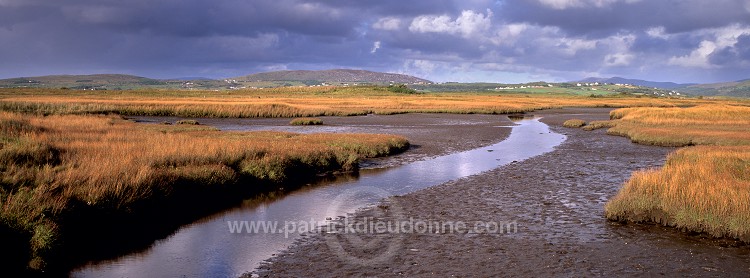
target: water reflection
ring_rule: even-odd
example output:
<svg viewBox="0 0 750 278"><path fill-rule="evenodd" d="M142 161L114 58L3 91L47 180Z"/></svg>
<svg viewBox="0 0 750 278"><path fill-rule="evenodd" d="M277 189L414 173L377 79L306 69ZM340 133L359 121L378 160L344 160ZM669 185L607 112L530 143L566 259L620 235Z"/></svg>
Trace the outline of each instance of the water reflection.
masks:
<svg viewBox="0 0 750 278"><path fill-rule="evenodd" d="M236 276L254 269L264 260L292 244L300 235L293 234L289 237L276 233L248 233L234 234L229 232L228 221L278 222L281 226L286 221L323 221L327 218L339 216L374 203L378 199L359 200L337 205L336 210L330 213L331 201L344 192L359 187L376 187L394 195L401 195L463 177L480 173L515 161L519 161L551 151L565 140L565 136L550 131L548 126L536 119L517 119L516 125L506 140L490 146L413 163L394 168L362 171L359 177L345 177L322 186L310 186L284 196L268 195L246 202L241 206L202 220L182 228L170 237L155 243L147 252L125 256L119 259L85 267L71 273L76 277L126 276L133 277L171 277L178 276L201 277L219 277Z"/></svg>

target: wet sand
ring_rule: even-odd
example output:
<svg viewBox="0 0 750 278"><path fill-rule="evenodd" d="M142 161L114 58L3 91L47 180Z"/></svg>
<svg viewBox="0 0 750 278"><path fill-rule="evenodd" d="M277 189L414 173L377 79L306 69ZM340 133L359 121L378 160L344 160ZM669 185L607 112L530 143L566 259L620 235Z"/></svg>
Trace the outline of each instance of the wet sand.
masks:
<svg viewBox="0 0 750 278"><path fill-rule="evenodd" d="M393 222L406 219L413 219L444 223L473 223L477 221L515 224L515 232L487 233L446 232L434 233L370 233L351 235L321 232L307 236L248 276L279 277L320 275L327 276L383 277L400 276L566 276L721 276L750 276L750 247L731 240L715 240L653 225L620 224L607 221L603 215L603 206L634 170L661 166L671 149L633 144L624 138L606 135L604 130L590 132L560 127L566 119L604 120L608 118L607 109L567 109L536 112L555 132L567 134L568 140L552 152L483 173L386 200L379 206L363 210L346 217L350 223ZM332 242L337 242L341 248L330 248Z"/></svg>

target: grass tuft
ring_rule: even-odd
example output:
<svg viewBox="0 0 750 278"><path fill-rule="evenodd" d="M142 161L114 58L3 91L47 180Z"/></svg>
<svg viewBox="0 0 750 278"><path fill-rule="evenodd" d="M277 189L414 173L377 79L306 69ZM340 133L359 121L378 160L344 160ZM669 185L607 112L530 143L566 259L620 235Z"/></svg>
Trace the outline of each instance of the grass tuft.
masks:
<svg viewBox="0 0 750 278"><path fill-rule="evenodd" d="M200 123L196 120L179 120L175 122L175 124L180 125L200 125Z"/></svg>
<svg viewBox="0 0 750 278"><path fill-rule="evenodd" d="M590 131L599 129L604 128L611 128L615 126L616 126L616 121L593 121L591 122L590 122L582 128L583 130Z"/></svg>
<svg viewBox="0 0 750 278"><path fill-rule="evenodd" d="M302 118L297 118L293 119L290 121L290 125L322 125L323 121L319 118L316 118L304 117Z"/></svg>
<svg viewBox="0 0 750 278"><path fill-rule="evenodd" d="M578 128L582 127L586 125L586 123L584 120L576 119L572 119L565 121L563 124L564 127L571 128Z"/></svg>

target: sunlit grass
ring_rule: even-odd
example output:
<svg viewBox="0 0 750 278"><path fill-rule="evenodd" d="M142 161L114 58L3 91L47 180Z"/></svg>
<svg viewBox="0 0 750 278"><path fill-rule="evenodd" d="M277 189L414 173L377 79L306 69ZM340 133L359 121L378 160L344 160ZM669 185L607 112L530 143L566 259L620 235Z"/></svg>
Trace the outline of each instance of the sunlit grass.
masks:
<svg viewBox="0 0 750 278"><path fill-rule="evenodd" d="M611 114L612 120L606 125L615 125L608 132L612 134L626 136L635 142L665 146L707 145L682 149L670 155L665 166L659 169L636 172L617 195L606 205L606 214L609 219L624 221L650 221L693 231L705 232L718 237L725 236L739 238L750 243L750 165L750 107L722 105L706 105L690 108L631 108L614 110Z"/></svg>
<svg viewBox="0 0 750 278"><path fill-rule="evenodd" d="M737 109L747 109L747 101L647 98L617 96L596 98L543 94L449 93L405 94L378 87L359 87L349 88L319 87L315 88L281 88L233 91L193 91L145 90L123 91L85 91L34 89L0 89L0 112L0 133L0 232L5 228L19 232L33 254L42 255L59 241L59 216L73 203L94 209L103 208L127 211L143 200L168 197L188 186L211 188L229 184L238 186L237 181L244 178L272 182L280 182L328 171L353 170L359 158L384 155L405 149L409 144L404 138L385 135L298 134L275 132L221 132L199 125L138 125L107 114L201 118L304 117L413 113L504 114L564 107L663 107L665 111L693 111L676 108L715 103L734 104ZM705 117L691 118L680 113L665 112L654 118L640 117L639 113L650 114L661 110L617 110L613 115L617 119L600 125L614 127L611 132L629 136L636 141L680 145L699 144L713 140L725 145L740 144L746 138L735 119L724 114L708 115L716 118L707 122ZM690 123L700 122L697 130ZM715 129L715 123L722 123L722 128Z"/></svg>
<svg viewBox="0 0 750 278"><path fill-rule="evenodd" d="M750 176L750 147L714 147L700 146L682 149L670 155L665 166L659 169L636 172L613 199L606 205L606 214L609 219L622 221L653 222L686 229L692 231L705 232L717 237L725 237L739 238L750 243Z"/></svg>
<svg viewBox="0 0 750 278"><path fill-rule="evenodd" d="M190 125L143 125L127 121L115 116L85 116L73 115L39 116L0 112L0 220L0 224L28 235L32 255L41 256L59 242L60 215L65 213L71 204L82 204L93 209L112 209L125 212L135 208L138 203L156 198L166 198L189 187L215 188L220 190L226 186L255 186L251 183L236 184L241 180L266 181L258 184L276 183L299 179L308 179L322 172L355 170L359 158L381 156L405 150L408 146L406 139L398 136L371 134L300 134L280 132L222 132L206 127ZM252 188L256 192L264 189Z"/></svg>
<svg viewBox="0 0 750 278"><path fill-rule="evenodd" d="M625 136L638 143L669 146L709 145L750 145L750 107L723 105L705 105L681 109L649 108L639 108L619 109L611 112L611 117L619 120L615 126L607 132L612 134Z"/></svg>
<svg viewBox="0 0 750 278"><path fill-rule="evenodd" d="M316 88L283 88L229 91L163 91L159 90L143 91L62 91L38 89L0 89L0 110L51 115L55 114L116 113L122 115L171 116L195 118L206 117L222 118L289 117L345 116L349 115L415 113L455 113L459 114L474 113L490 114L519 113L542 109L566 107L665 107L686 106L717 102L709 100L685 99L641 98L617 96L598 98L589 98L580 96L471 93L398 94L379 87L353 87L349 88L320 87ZM726 103L737 101L722 101Z"/></svg>
<svg viewBox="0 0 750 278"><path fill-rule="evenodd" d="M587 124L588 125L583 126L583 129L589 131L604 128L610 128L615 126L617 122L613 121L592 121Z"/></svg>
<svg viewBox="0 0 750 278"><path fill-rule="evenodd" d="M566 120L563 124L564 127L573 128L577 128L582 127L586 125L586 123L584 120L578 119L569 119L571 120Z"/></svg>

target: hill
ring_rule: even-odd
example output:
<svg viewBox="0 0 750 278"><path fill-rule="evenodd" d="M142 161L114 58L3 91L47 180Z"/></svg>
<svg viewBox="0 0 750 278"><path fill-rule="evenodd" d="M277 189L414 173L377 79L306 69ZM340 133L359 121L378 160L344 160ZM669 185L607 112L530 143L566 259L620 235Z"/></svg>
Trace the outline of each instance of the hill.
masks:
<svg viewBox="0 0 750 278"><path fill-rule="evenodd" d="M93 75L55 75L32 77L25 77L5 79L0 80L0 87L11 87L50 88L90 89L125 89L155 86L166 86L167 82L159 80L136 76L119 74L95 74Z"/></svg>
<svg viewBox="0 0 750 278"><path fill-rule="evenodd" d="M704 84L682 84L670 82L658 82L635 79L629 79L618 77L614 77L610 78L587 78L579 82L595 82L621 84L629 84L638 86L663 89L668 90L673 90L692 95L715 96L741 97L750 98L750 79L731 82Z"/></svg>
<svg viewBox="0 0 750 278"><path fill-rule="evenodd" d="M407 75L390 73L385 73L362 70L340 69L334 69L332 70L320 70L316 71L306 70L296 70L259 73L233 78L230 79L240 82L269 82L288 81L301 82L307 85L317 85L323 83L329 83L333 84L340 83L358 83L381 84L397 83L410 84L431 83L431 81Z"/></svg>
<svg viewBox="0 0 750 278"><path fill-rule="evenodd" d="M0 79L0 88L63 88L83 90L113 90L132 89L155 88L169 89L186 88L212 89L226 87L226 83L222 81L207 79L185 80L179 79L162 80L123 74L94 74L92 75L55 75L31 77L24 77L5 79Z"/></svg>
<svg viewBox="0 0 750 278"><path fill-rule="evenodd" d="M137 76L118 74L97 74L93 75L55 75L32 77L25 77L6 79L0 80L0 87L22 87L45 88L56 88L65 87L73 89L90 89L117 86L146 85L159 85L163 83L162 81Z"/></svg>
<svg viewBox="0 0 750 278"><path fill-rule="evenodd" d="M678 90L691 94L709 96L720 96L739 97L750 98L750 79L742 80L733 82L717 83L692 85Z"/></svg>
<svg viewBox="0 0 750 278"><path fill-rule="evenodd" d="M657 88L662 89L675 89L690 86L695 84L682 84L671 82L663 82L649 81L637 79L629 79L620 77L602 78L589 77L578 82L592 83L593 82L605 83L620 84L627 84L645 87Z"/></svg>
<svg viewBox="0 0 750 278"><path fill-rule="evenodd" d="M335 69L333 70L309 71L305 70L268 72L221 80L216 80L198 77L189 77L169 79L154 79L130 75L118 74L68 75L56 75L0 79L0 88L63 88L83 90L112 90L135 89L231 89L293 86L334 85L364 84L385 85L394 83L403 84L427 84L432 83L427 80L407 75L376 72L361 70Z"/></svg>

